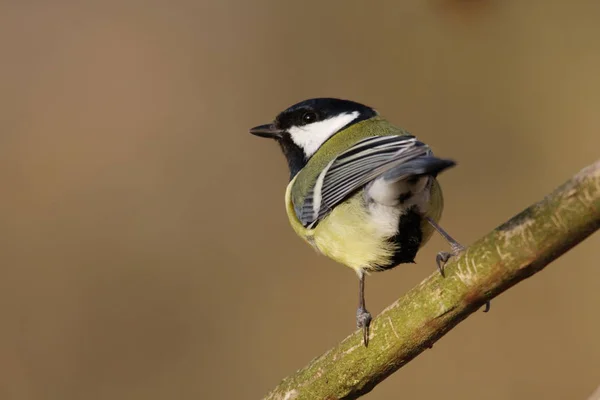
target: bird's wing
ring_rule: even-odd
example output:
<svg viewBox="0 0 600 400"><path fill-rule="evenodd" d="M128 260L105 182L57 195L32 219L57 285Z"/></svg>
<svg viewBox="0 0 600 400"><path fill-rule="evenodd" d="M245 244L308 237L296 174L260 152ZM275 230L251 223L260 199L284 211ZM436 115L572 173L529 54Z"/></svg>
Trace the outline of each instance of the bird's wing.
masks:
<svg viewBox="0 0 600 400"><path fill-rule="evenodd" d="M429 147L412 136L404 135L402 136L375 136L360 141L330 162L318 176L315 183L308 193L303 203L295 206L296 213L301 223L306 227L314 227L317 222L323 218L338 204L344 200L351 194L379 176L393 170L397 167L419 157L430 154Z"/></svg>

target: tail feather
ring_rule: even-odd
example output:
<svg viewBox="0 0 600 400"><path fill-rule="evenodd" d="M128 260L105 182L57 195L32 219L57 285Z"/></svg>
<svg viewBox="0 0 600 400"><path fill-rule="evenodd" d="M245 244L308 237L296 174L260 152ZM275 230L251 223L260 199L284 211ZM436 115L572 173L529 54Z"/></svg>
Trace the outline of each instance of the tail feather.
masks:
<svg viewBox="0 0 600 400"><path fill-rule="evenodd" d="M423 156L409 161L398 166L388 171L381 176L387 182L395 182L415 176L420 176L427 175L435 177L441 172L446 169L454 166L456 163L451 160L437 158L433 156Z"/></svg>

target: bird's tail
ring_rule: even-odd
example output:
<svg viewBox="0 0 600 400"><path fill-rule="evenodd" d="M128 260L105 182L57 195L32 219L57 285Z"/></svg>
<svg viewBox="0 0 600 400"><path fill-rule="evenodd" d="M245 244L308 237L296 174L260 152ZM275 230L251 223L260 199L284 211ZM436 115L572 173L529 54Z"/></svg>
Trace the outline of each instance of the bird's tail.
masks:
<svg viewBox="0 0 600 400"><path fill-rule="evenodd" d="M429 155L416 158L400 165L386 172L383 176L384 180L389 182L398 181L415 176L420 176L427 175L435 177L441 172L446 169L454 166L456 163L451 160L437 158Z"/></svg>

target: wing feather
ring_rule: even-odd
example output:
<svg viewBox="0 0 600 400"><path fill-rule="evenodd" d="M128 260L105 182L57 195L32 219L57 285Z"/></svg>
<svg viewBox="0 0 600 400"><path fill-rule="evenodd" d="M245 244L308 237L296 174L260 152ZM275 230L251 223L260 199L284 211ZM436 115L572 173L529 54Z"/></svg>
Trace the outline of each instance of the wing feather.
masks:
<svg viewBox="0 0 600 400"><path fill-rule="evenodd" d="M337 157L325 167L308 193L301 207L297 208L299 221L306 227L313 227L337 205L357 190L374 179L392 169L415 158L430 154L429 147L412 136L408 135L401 136L377 136L364 139L358 142L352 147Z"/></svg>

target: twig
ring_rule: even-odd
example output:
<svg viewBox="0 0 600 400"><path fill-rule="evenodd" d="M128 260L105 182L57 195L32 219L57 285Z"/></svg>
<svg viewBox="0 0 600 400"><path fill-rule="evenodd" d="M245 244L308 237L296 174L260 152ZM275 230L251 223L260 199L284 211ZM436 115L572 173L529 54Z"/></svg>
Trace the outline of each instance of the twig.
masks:
<svg viewBox="0 0 600 400"><path fill-rule="evenodd" d="M442 277L436 272L388 307L372 322L369 347L363 347L361 332L356 332L297 372L283 380L266 398L276 400L309 399L355 399L372 390L375 386L433 344L446 333L485 303L519 282L534 274L600 228L600 160L587 167L542 200L526 209L473 244L461 256L452 259L446 266L446 278Z"/></svg>
<svg viewBox="0 0 600 400"><path fill-rule="evenodd" d="M590 396L587 400L600 400L600 385Z"/></svg>

